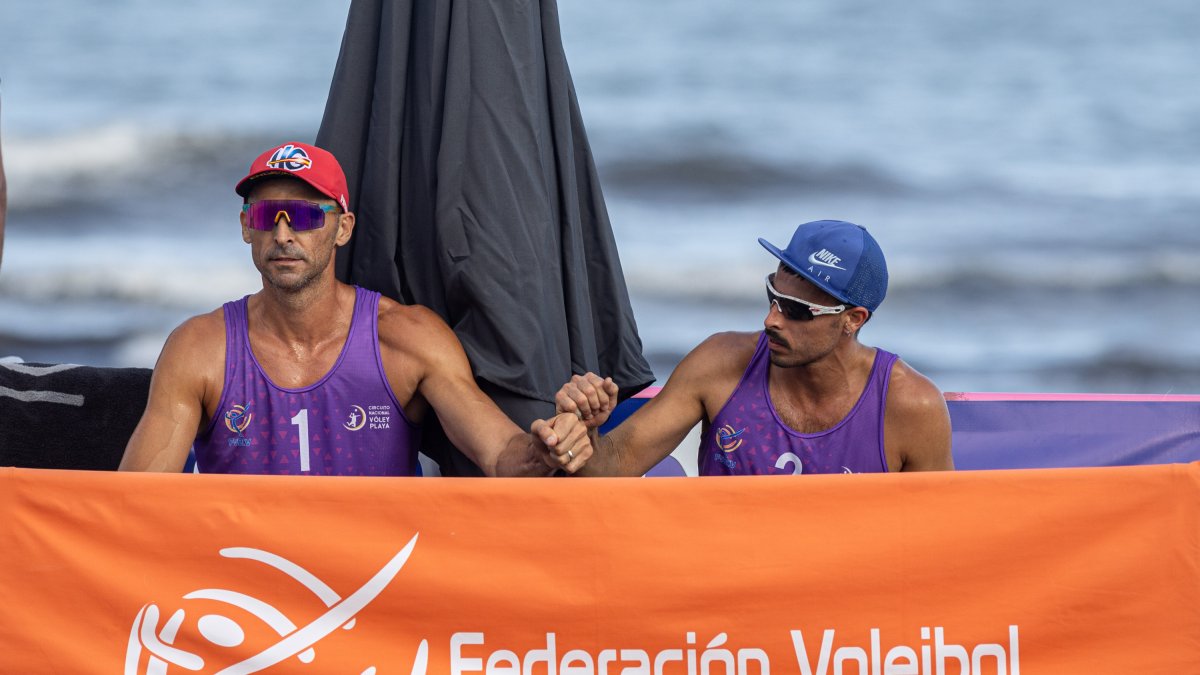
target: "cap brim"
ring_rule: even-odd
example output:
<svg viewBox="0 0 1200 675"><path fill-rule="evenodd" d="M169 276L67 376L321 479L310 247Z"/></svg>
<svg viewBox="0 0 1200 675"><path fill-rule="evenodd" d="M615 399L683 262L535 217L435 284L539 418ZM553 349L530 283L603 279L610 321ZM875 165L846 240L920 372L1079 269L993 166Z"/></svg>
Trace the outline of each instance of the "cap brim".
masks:
<svg viewBox="0 0 1200 675"><path fill-rule="evenodd" d="M758 243L769 252L789 267L798 273L800 272L799 267L796 263L789 259L784 251L780 249L763 238L758 238Z"/></svg>
<svg viewBox="0 0 1200 675"><path fill-rule="evenodd" d="M326 197L342 205L342 201L335 195L294 172L269 169L247 176L235 186L235 193L246 199L254 182L264 178L281 177L292 178L308 185ZM347 207L341 206L344 210L349 211Z"/></svg>
<svg viewBox="0 0 1200 675"><path fill-rule="evenodd" d="M780 249L769 242L762 238L758 238L758 242L767 250L771 253L798 275L807 280L832 297L843 303L849 302L842 297L825 283L818 279L812 277L804 268L801 263L795 261L788 257L785 251Z"/></svg>
<svg viewBox="0 0 1200 675"><path fill-rule="evenodd" d="M297 177L295 173L279 170L265 170L247 176L240 181L235 187L235 193L244 198L248 196L249 191L252 184L260 179L275 176L286 176L294 178L303 182L307 182Z"/></svg>

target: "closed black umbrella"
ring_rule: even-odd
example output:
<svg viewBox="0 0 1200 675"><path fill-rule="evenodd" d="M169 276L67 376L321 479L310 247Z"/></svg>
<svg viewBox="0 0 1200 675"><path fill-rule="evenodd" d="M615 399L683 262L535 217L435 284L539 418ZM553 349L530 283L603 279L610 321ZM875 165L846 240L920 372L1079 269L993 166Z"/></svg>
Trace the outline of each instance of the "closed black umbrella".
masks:
<svg viewBox="0 0 1200 675"><path fill-rule="evenodd" d="M427 305L446 319L464 345L481 386L520 426L553 413L553 395L570 374L590 370L613 377L626 395L654 381L642 351L605 205L562 46L555 0L353 0L317 144L334 152L345 169L358 223L352 242L337 255L338 278L376 290L405 303ZM455 450L433 451L445 474L478 474L477 469Z"/></svg>

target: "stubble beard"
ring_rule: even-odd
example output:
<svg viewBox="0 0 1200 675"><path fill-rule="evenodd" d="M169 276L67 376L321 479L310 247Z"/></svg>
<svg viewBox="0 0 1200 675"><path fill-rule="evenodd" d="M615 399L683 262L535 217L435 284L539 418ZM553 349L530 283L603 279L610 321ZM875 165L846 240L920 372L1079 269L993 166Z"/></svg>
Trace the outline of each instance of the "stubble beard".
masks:
<svg viewBox="0 0 1200 675"><path fill-rule="evenodd" d="M769 353L769 358L772 365L779 368L790 369L809 365L813 360L804 360L798 357L794 353L784 354Z"/></svg>
<svg viewBox="0 0 1200 675"><path fill-rule="evenodd" d="M791 340L786 339L778 333L770 329L766 329L767 337L781 346L786 350L782 353L768 351L768 356L771 363L775 367L788 369L804 367L811 365L833 351L832 347L824 352L814 351L814 344L810 341L805 342L806 350L802 352L798 351Z"/></svg>
<svg viewBox="0 0 1200 675"><path fill-rule="evenodd" d="M318 257L324 261L319 264L313 264L313 259L296 250L273 248L264 255L264 263L258 268L264 279L272 288L285 293L293 294L300 293L313 286L322 275L332 259L332 255ZM278 256L294 258L308 265L306 270L297 274L270 269L270 258Z"/></svg>
<svg viewBox="0 0 1200 675"><path fill-rule="evenodd" d="M772 365L782 368L791 368L801 364L797 362L792 345L789 341L777 332L771 329L766 329L767 339L782 347L786 350L782 355L768 350L768 356Z"/></svg>

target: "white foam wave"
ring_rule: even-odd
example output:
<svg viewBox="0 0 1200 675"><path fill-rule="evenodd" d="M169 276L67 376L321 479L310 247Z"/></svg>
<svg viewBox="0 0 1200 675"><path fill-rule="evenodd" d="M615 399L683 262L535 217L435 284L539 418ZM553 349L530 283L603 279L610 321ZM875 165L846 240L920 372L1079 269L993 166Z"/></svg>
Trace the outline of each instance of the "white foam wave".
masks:
<svg viewBox="0 0 1200 675"><path fill-rule="evenodd" d="M159 197L171 198L172 194L194 192L197 186L232 181L250 158L247 148L266 147L276 137L250 133L236 133L217 128L188 128L155 127L127 122L115 122L52 135L4 137L5 168L9 184L9 206L15 213L25 209L54 208L84 200L103 202Z"/></svg>
<svg viewBox="0 0 1200 675"><path fill-rule="evenodd" d="M71 239L12 237L6 243L5 267L0 278L0 293L9 299L40 303L97 299L197 311L203 311L260 288L262 283L240 240L178 240L167 238L120 238L95 234Z"/></svg>
<svg viewBox="0 0 1200 675"><path fill-rule="evenodd" d="M40 138L5 138L5 161L11 205L14 209L51 202L62 197L62 186L83 181L100 181L114 185L127 178L150 153L156 139L134 125L121 123Z"/></svg>
<svg viewBox="0 0 1200 675"><path fill-rule="evenodd" d="M897 254L889 259L889 295L911 292L948 291L967 288L991 295L1017 291L1041 291L1052 294L1068 291L1093 292L1200 287L1200 250L1183 247L1130 252L1111 250L1071 253L1018 250L980 252L970 255L948 255L932 258L911 254ZM647 256L624 256L623 263L627 283L632 294L661 298L683 298L698 302L727 304L759 301L763 297L763 277L774 268L774 260L751 250L743 261L714 256L697 260L652 260Z"/></svg>

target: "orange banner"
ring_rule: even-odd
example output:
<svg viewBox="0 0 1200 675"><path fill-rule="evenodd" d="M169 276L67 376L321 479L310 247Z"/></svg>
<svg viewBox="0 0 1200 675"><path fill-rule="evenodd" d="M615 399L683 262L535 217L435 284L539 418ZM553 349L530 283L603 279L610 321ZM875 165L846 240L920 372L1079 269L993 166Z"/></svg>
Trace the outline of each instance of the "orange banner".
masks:
<svg viewBox="0 0 1200 675"><path fill-rule="evenodd" d="M309 478L126 474L0 469L0 671L7 673L280 673L560 675L907 675L1200 673L1200 464L1128 468L792 477L558 480Z"/></svg>

